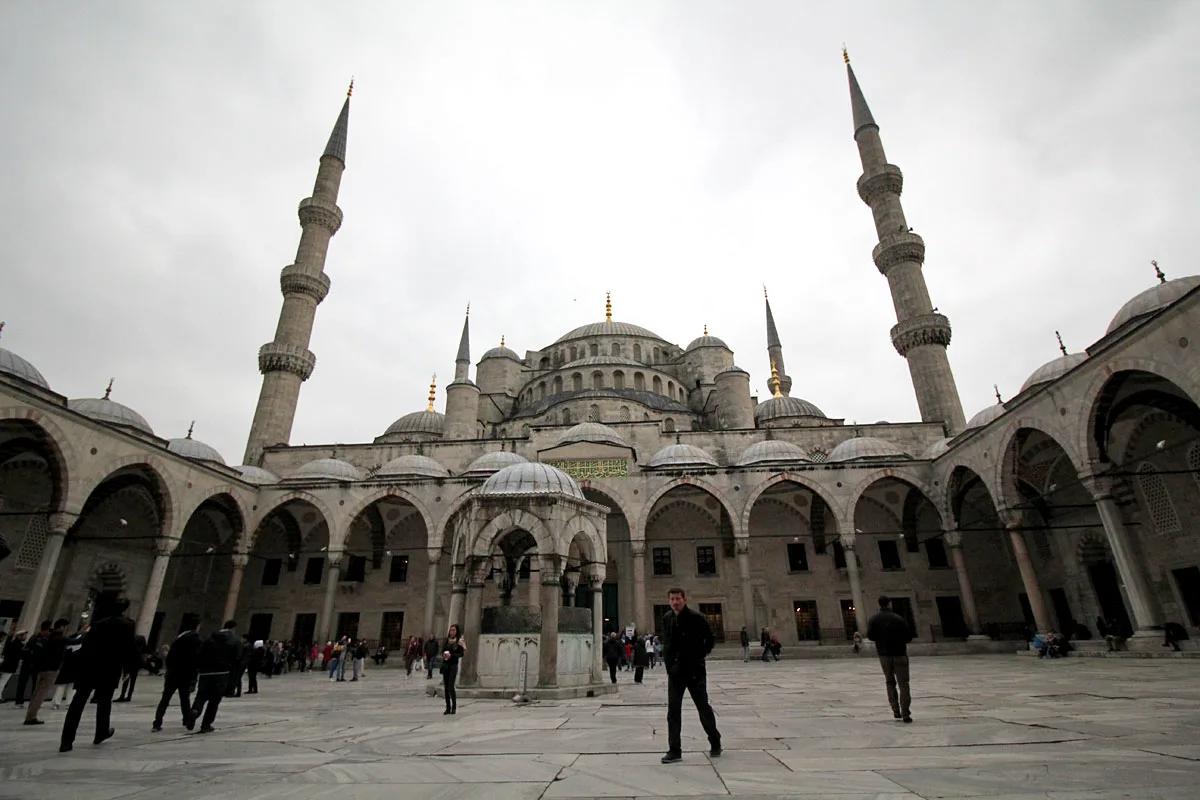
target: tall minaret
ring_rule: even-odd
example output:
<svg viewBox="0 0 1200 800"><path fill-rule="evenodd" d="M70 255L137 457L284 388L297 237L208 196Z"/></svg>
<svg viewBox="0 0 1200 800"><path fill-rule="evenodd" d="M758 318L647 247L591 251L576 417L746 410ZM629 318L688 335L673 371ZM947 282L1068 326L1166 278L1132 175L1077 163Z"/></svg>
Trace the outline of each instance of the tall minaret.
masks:
<svg viewBox="0 0 1200 800"><path fill-rule="evenodd" d="M900 201L903 179L900 169L887 161L876 124L859 86L847 53L843 50L849 81L855 138L863 168L857 187L861 198L873 212L879 243L873 250L873 261L889 283L898 321L891 331L892 341L899 354L907 359L922 419L927 422L943 422L951 436L961 430L965 421L957 388L945 351L952 337L949 319L932 306L922 272L925 249L923 240L908 227Z"/></svg>
<svg viewBox="0 0 1200 800"><path fill-rule="evenodd" d="M792 383L791 379L786 373L781 345L767 294L767 290L764 285L764 296L766 307L767 342L769 358L774 373L777 369L777 388L782 396L789 396Z"/></svg>
<svg viewBox="0 0 1200 800"><path fill-rule="evenodd" d="M352 81L345 102L322 155L312 196L300 202L298 212L302 233L294 263L282 269L280 280L284 300L274 340L260 347L258 358L263 384L248 440L244 463L256 466L265 447L288 443L294 419L301 383L311 375L316 362L316 356L308 349L317 306L329 292L330 281L323 271L330 239L340 227L343 215L336 203L345 161L350 97L354 86Z"/></svg>
<svg viewBox="0 0 1200 800"><path fill-rule="evenodd" d="M444 434L445 438L455 440L465 440L477 438L479 427L478 415L480 390L469 378L470 357L469 342L469 303L468 305L455 362L455 379L446 387L446 409Z"/></svg>

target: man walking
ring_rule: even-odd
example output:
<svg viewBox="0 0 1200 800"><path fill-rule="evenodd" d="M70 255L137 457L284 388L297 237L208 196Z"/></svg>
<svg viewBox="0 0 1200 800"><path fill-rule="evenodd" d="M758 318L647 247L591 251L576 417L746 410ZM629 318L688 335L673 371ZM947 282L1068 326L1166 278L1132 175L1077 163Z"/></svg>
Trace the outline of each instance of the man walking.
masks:
<svg viewBox="0 0 1200 800"><path fill-rule="evenodd" d="M214 730L212 726L220 703L230 682L230 677L242 660L242 642L234 631L236 623L233 619L225 622L222 630L215 632L200 648L197 661L198 684L196 697L191 712L193 721L204 711L200 733L208 733Z"/></svg>
<svg viewBox="0 0 1200 800"><path fill-rule="evenodd" d="M423 653L425 665L427 672L427 680L432 679L439 650L439 645L435 635L430 635L423 644Z"/></svg>
<svg viewBox="0 0 1200 800"><path fill-rule="evenodd" d="M96 730L93 744L99 744L113 736L116 731L109 725L113 695L120 681L124 669L136 655L135 636L135 622L125 615L129 605L128 599L108 599L101 597L96 604L96 621L85 636L79 653L80 670L75 693L68 708L63 725L59 752L71 752L81 718L90 697L95 693L96 703Z"/></svg>
<svg viewBox="0 0 1200 800"><path fill-rule="evenodd" d="M707 694L705 658L714 648L715 637L705 617L691 610L686 604L686 594L682 588L671 588L667 594L671 610L662 619L664 649L663 659L668 675L668 727L669 749L660 761L665 764L682 761L681 738L681 710L684 691L689 693L697 709L701 723L710 743L710 757L721 756L721 738Z"/></svg>
<svg viewBox="0 0 1200 800"><path fill-rule="evenodd" d="M750 638L745 626L743 626L740 632L740 642L743 653L743 662L749 662L749 650Z"/></svg>
<svg viewBox="0 0 1200 800"><path fill-rule="evenodd" d="M45 723L38 718L38 713L47 696L53 688L59 671L62 667L66 651L66 642L65 633L69 624L68 620L60 618L54 622L53 626L47 637L38 639L33 643L38 646L33 650L31 663L35 676L34 688L24 721L24 725L40 725Z"/></svg>
<svg viewBox="0 0 1200 800"><path fill-rule="evenodd" d="M891 610L891 599L885 594L878 598L880 610L871 616L868 621L867 637L874 642L886 682L888 700L896 719L902 719L904 723L911 723L910 706L909 661L907 654L907 644L912 638L910 629L905 619Z"/></svg>
<svg viewBox="0 0 1200 800"><path fill-rule="evenodd" d="M198 631L199 621L193 627L180 633L170 646L165 659L166 673L161 697L156 712L151 732L161 732L164 716L174 694L178 693L184 726L193 731L195 720L191 713L190 690L192 682L196 680L197 670L197 657L202 643Z"/></svg>

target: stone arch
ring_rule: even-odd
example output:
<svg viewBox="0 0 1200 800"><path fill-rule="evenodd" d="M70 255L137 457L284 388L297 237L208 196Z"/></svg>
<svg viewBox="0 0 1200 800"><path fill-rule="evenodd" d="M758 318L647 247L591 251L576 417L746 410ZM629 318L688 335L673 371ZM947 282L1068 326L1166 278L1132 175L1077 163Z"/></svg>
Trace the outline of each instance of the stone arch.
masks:
<svg viewBox="0 0 1200 800"><path fill-rule="evenodd" d="M755 503L764 492L772 487L785 482L793 483L809 491L820 498L831 510L835 510L833 522L835 530L835 535L841 533L836 512L837 506L820 486L797 473L781 472L770 477L749 491L740 518L740 531L748 533L750 515Z"/></svg>
<svg viewBox="0 0 1200 800"><path fill-rule="evenodd" d="M147 483L160 514L160 535L170 537L176 532L173 526L180 522L180 517L177 500L171 489L166 470L156 457L149 455L132 455L106 462L97 473L104 477L88 482L83 504L80 511L81 516L96 491L115 478L125 475L139 474Z"/></svg>
<svg viewBox="0 0 1200 800"><path fill-rule="evenodd" d="M369 507L388 497L396 497L403 500L414 507L420 515L425 524L427 535L428 546L433 547L434 532L437 528L428 510L416 495L398 486L391 486L375 490L358 500L346 510L344 520L347 528ZM448 518L448 513L443 519L443 525ZM456 503L455 508L462 504ZM465 499L466 495L459 499Z"/></svg>
<svg viewBox="0 0 1200 800"><path fill-rule="evenodd" d="M23 429L32 428L33 439L46 450L50 457L53 487L50 512L65 510L78 513L86 499L86 494L80 494L79 484L81 468L76 451L70 439L53 419L33 408L17 406L0 407L0 423L10 419Z"/></svg>
<svg viewBox="0 0 1200 800"><path fill-rule="evenodd" d="M226 498L236 512L238 518L233 526L237 537L236 542L240 548L245 542L246 523L250 516L250 512L233 487L226 485L219 485L208 488L189 498L189 502L181 516L182 525L186 526L188 521L207 501L222 497Z"/></svg>
<svg viewBox="0 0 1200 800"><path fill-rule="evenodd" d="M456 498L449 504L445 511L435 524L427 524L427 528L430 532L428 545L428 549L445 551L445 541L447 529L471 498L475 496L479 487L471 487ZM453 538L451 544L452 550L454 543Z"/></svg>
<svg viewBox="0 0 1200 800"><path fill-rule="evenodd" d="M598 574L602 577L607 562L605 540L594 522L582 514L578 514L563 525L563 543L562 551L568 553L578 545L582 562L579 566L591 569L599 568Z"/></svg>
<svg viewBox="0 0 1200 800"><path fill-rule="evenodd" d="M247 542L247 551L253 548L254 539L261 524L273 513L289 503L295 501L302 501L312 506L319 512L330 531L330 548L333 549L333 523L336 518L329 507L317 496L305 490L296 489L270 499L258 512L251 525L247 525L247 529L250 533Z"/></svg>
<svg viewBox="0 0 1200 800"><path fill-rule="evenodd" d="M1106 363L1105 368L1096 372L1080 393L1082 400L1075 428L1077 435L1072 442L1073 448L1093 460L1101 461L1103 456L1095 435L1107 390L1122 373L1141 372L1153 375L1175 386L1189 398L1194 405L1200 406L1200 365L1185 371L1156 360L1141 358L1121 358Z"/></svg>
<svg viewBox="0 0 1200 800"><path fill-rule="evenodd" d="M535 538L539 554L553 554L558 552L555 539L542 520L534 514L518 509L512 509L501 514L491 520L471 538L471 542L466 555L482 558L488 557L496 541L514 530L524 530Z"/></svg>
<svg viewBox="0 0 1200 800"><path fill-rule="evenodd" d="M669 492L682 486L694 486L703 490L715 498L724 510L732 525L735 538L742 536L741 516L733 511L733 507L726 496L710 482L700 477L685 475L672 480L661 487L648 497L638 518L637 528L631 530L631 538L635 541L645 541L645 534L647 523L656 503Z"/></svg>
<svg viewBox="0 0 1200 800"><path fill-rule="evenodd" d="M1022 417L1005 423L995 440L999 445L993 453L990 481L990 486L995 492L993 498L998 508L1017 508L1023 502L1016 481L1015 449L1018 445L1018 438L1022 431L1036 431L1054 441L1068 458L1078 473L1085 468L1085 463L1074 448L1074 439L1064 428L1041 417Z"/></svg>
<svg viewBox="0 0 1200 800"><path fill-rule="evenodd" d="M884 467L867 472L860 476L850 491L848 503L842 508L843 515L840 519L847 521L852 533L855 510L866 491L879 481L888 478L907 484L910 488L919 492L939 516L940 520L944 523L943 508L934 500L938 495L930 485L910 472L889 467Z"/></svg>
<svg viewBox="0 0 1200 800"><path fill-rule="evenodd" d="M951 469L945 481L944 503L940 509L943 522L952 524L957 530L963 523L963 502L977 484L990 503L993 515L998 507L996 494L980 472L966 463L958 463Z"/></svg>

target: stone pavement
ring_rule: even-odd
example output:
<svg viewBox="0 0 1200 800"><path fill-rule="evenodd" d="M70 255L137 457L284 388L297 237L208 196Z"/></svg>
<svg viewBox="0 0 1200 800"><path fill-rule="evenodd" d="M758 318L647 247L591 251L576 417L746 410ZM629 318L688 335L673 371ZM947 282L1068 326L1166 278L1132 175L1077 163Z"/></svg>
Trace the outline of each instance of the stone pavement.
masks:
<svg viewBox="0 0 1200 800"><path fill-rule="evenodd" d="M1200 795L1200 667L1195 661L1072 659L1049 661L1008 656L914 658L914 724L892 721L878 665L870 656L833 661L721 662L710 666L709 684L724 738L725 755L710 761L695 712L684 703L684 763L666 766L657 761L666 748L664 674L655 669L640 688L623 671L620 695L517 707L503 701L463 701L456 717L443 716L441 700L424 696L425 677L405 678L401 670L370 668L363 682L338 685L313 672L260 680L261 694L223 702L213 735L186 734L173 708L162 734L149 732L160 679L142 676L134 703L114 705L115 739L93 747L90 710L73 753L56 753L63 711L44 710L45 727L26 728L11 704L0 706L0 798L160 799L257 798L276 800L439 798L725 797L732 796L897 800L901 798L1060 798L1194 798Z"/></svg>

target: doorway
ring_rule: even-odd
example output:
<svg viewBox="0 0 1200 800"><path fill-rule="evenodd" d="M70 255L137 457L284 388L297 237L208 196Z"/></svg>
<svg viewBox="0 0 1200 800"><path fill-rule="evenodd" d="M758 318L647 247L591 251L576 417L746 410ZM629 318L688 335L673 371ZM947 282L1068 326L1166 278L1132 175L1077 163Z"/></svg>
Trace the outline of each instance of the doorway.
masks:
<svg viewBox="0 0 1200 800"><path fill-rule="evenodd" d="M906 597L891 597L891 607L894 612L904 618L908 626L910 634L914 640L918 638L911 600Z"/></svg>
<svg viewBox="0 0 1200 800"><path fill-rule="evenodd" d="M258 613L251 616L249 628L247 634L251 643L258 640L266 641L270 639L270 635L273 619L273 614L269 613Z"/></svg>
<svg viewBox="0 0 1200 800"><path fill-rule="evenodd" d="M854 635L857 631L857 621L856 623L857 612L852 599L841 599L840 604L844 631L846 640L852 640Z"/></svg>
<svg viewBox="0 0 1200 800"><path fill-rule="evenodd" d="M1111 560L1104 560L1088 564L1088 573L1100 607L1106 621L1111 625L1115 622L1123 633L1128 634L1133 630L1122 598L1115 568Z"/></svg>
<svg viewBox="0 0 1200 800"><path fill-rule="evenodd" d="M403 635L404 611L383 612L378 644L386 647L389 652L396 651L402 652L404 648Z"/></svg>
<svg viewBox="0 0 1200 800"><path fill-rule="evenodd" d="M820 623L816 601L806 600L797 600L793 602L796 627L798 641L820 641Z"/></svg>
<svg viewBox="0 0 1200 800"><path fill-rule="evenodd" d="M966 639L968 632L959 596L935 596L935 602L942 630L943 637Z"/></svg>
<svg viewBox="0 0 1200 800"><path fill-rule="evenodd" d="M1053 588L1049 593L1058 623L1058 631L1068 636L1074 635L1074 621L1065 590L1061 588Z"/></svg>
<svg viewBox="0 0 1200 800"><path fill-rule="evenodd" d="M603 619L603 631L605 635L623 630L619 617L618 592L618 585L614 583L606 583L602 585Z"/></svg>
<svg viewBox="0 0 1200 800"><path fill-rule="evenodd" d="M339 639L344 636L354 639L358 638L360 612L343 612L338 615L336 638Z"/></svg>
<svg viewBox="0 0 1200 800"><path fill-rule="evenodd" d="M700 603L698 606L699 613L706 619L715 637L717 642L725 642L725 631L723 621L722 603Z"/></svg>
<svg viewBox="0 0 1200 800"><path fill-rule="evenodd" d="M317 617L316 613L298 613L295 618L293 629L293 642L308 647L314 643L316 627Z"/></svg>
<svg viewBox="0 0 1200 800"><path fill-rule="evenodd" d="M1200 568L1194 566L1185 568L1172 570L1173 575L1191 625L1200 627Z"/></svg>

